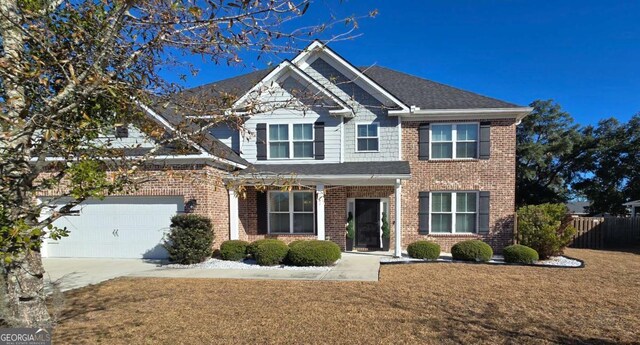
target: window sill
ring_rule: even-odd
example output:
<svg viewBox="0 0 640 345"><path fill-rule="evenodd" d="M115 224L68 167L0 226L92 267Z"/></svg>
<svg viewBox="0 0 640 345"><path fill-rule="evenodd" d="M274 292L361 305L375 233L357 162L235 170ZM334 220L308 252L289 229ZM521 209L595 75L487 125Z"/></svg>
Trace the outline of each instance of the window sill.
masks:
<svg viewBox="0 0 640 345"><path fill-rule="evenodd" d="M428 236L441 237L481 237L476 233L428 233Z"/></svg>
<svg viewBox="0 0 640 345"><path fill-rule="evenodd" d="M267 236L317 236L317 234L313 233L268 233Z"/></svg>
<svg viewBox="0 0 640 345"><path fill-rule="evenodd" d="M455 158L453 159L432 159L424 160L422 161L429 162L471 162L480 161L483 159L475 158Z"/></svg>

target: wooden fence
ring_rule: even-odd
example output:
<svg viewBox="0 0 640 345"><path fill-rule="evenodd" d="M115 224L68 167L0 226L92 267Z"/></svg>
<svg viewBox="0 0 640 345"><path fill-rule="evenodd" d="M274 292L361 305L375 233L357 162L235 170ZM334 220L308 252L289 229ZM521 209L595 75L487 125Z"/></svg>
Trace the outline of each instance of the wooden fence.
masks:
<svg viewBox="0 0 640 345"><path fill-rule="evenodd" d="M569 247L597 249L606 248L627 247L635 245L640 245L640 217L627 218L607 217L581 217L572 219L574 228L578 231Z"/></svg>

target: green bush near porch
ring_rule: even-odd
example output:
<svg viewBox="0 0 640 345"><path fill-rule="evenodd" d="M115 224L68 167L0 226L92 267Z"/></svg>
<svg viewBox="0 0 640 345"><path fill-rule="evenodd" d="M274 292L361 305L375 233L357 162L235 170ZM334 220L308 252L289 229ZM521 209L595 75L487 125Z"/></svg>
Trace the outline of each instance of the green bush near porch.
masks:
<svg viewBox="0 0 640 345"><path fill-rule="evenodd" d="M458 242L452 247L451 252L452 256L454 260L470 261L483 262L489 261L493 255L493 251L491 247L486 243L482 241L478 240L468 240L466 241Z"/></svg>
<svg viewBox="0 0 640 345"><path fill-rule="evenodd" d="M270 266L282 264L286 257L289 251L289 247L282 241L275 239L265 239L260 241L255 248L253 255L258 264L262 266Z"/></svg>
<svg viewBox="0 0 640 345"><path fill-rule="evenodd" d="M408 244L407 251L410 257L418 259L435 260L439 258L441 250L441 246L436 243L428 241L418 241Z"/></svg>
<svg viewBox="0 0 640 345"><path fill-rule="evenodd" d="M247 254L251 256L253 258L255 258L255 253L258 246L259 245L262 243L275 240L276 239L270 239L266 238L268 239L262 239L256 240L250 243L247 247Z"/></svg>
<svg viewBox="0 0 640 345"><path fill-rule="evenodd" d="M505 262L510 263L523 263L530 264L534 263L539 260L539 256L536 250L527 246L517 244L508 246L503 249L503 254Z"/></svg>
<svg viewBox="0 0 640 345"><path fill-rule="evenodd" d="M223 260L235 261L239 261L245 259L247 255L247 248L250 244L248 242L240 240L229 240L222 243L220 247L220 255Z"/></svg>
<svg viewBox="0 0 640 345"><path fill-rule="evenodd" d="M341 251L339 246L335 243L331 241L315 240L309 240L307 241L296 241L288 246L290 247L287 257L287 262L296 266L326 266L331 265L341 258Z"/></svg>

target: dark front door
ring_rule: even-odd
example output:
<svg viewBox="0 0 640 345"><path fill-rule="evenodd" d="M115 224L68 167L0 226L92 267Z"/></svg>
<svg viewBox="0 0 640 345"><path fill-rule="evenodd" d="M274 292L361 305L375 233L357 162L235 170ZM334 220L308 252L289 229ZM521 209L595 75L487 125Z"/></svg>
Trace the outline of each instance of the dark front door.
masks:
<svg viewBox="0 0 640 345"><path fill-rule="evenodd" d="M355 199L355 221L356 245L357 247L380 248L380 214L379 210L380 204L380 199Z"/></svg>

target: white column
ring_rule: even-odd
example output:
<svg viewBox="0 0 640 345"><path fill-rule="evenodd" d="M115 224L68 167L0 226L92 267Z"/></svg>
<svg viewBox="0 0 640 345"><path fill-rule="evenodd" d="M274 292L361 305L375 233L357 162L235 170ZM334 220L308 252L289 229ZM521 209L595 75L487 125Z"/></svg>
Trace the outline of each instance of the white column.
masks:
<svg viewBox="0 0 640 345"><path fill-rule="evenodd" d="M230 240L239 240L239 225L238 202L238 198L234 190L229 190L229 226L230 231L229 236Z"/></svg>
<svg viewBox="0 0 640 345"><path fill-rule="evenodd" d="M316 186L316 205L317 227L317 238L320 240L325 240L325 192L323 183Z"/></svg>
<svg viewBox="0 0 640 345"><path fill-rule="evenodd" d="M395 242L394 257L401 257L402 253L402 234L401 209L402 191L401 180L397 178L395 185Z"/></svg>

